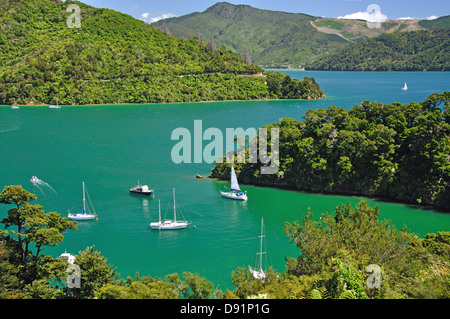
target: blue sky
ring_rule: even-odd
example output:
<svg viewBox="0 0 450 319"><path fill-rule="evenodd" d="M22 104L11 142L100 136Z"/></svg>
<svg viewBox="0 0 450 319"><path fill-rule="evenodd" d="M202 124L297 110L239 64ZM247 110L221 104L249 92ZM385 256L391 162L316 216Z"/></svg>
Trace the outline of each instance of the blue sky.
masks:
<svg viewBox="0 0 450 319"><path fill-rule="evenodd" d="M370 4L376 4L380 11L375 18L383 21L389 19L407 18L424 19L442 16L450 14L450 0L275 0L245 0L237 1L229 0L228 2L235 4L247 4L257 8L264 9L297 13L304 13L316 16L333 17L360 18L364 18L369 14L367 9ZM215 0L136 0L80 0L85 3L100 8L110 8L130 15L136 18L151 22L161 17L180 16L197 11L201 12L219 1ZM372 17L376 14L375 10L371 10Z"/></svg>

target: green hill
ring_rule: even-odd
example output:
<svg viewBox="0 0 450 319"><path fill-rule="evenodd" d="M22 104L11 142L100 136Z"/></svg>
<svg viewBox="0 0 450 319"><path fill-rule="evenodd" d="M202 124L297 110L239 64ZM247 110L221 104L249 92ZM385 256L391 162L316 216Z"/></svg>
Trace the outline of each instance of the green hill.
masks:
<svg viewBox="0 0 450 319"><path fill-rule="evenodd" d="M331 18L321 18L299 13L290 13L258 9L247 5L235 5L225 2L221 2L212 6L203 12L195 12L184 16L157 21L153 25L161 30L174 35L185 38L197 37L206 42L211 41L241 56L248 54L254 63L266 68L288 67L293 68L300 68L315 61L320 58L339 51L361 41L387 33L423 30L447 26L448 16L429 21L409 20L395 20L382 23L379 28L370 28L365 21Z"/></svg>
<svg viewBox="0 0 450 319"><path fill-rule="evenodd" d="M229 50L239 55L243 55L244 51L247 50L253 62L259 65L267 67L300 67L311 61L315 55L330 51L335 51L344 47L348 41L337 35L319 32L311 23L318 18L308 15L256 9L247 5L233 5L225 2L221 2L214 5L201 13L197 12L180 17L161 20L152 25L171 34L185 38L197 37L208 43L212 38L218 46L224 46Z"/></svg>
<svg viewBox="0 0 450 319"><path fill-rule="evenodd" d="M431 30L433 29L450 28L450 16L444 16L436 19L430 20L423 20L419 22L419 25L423 27Z"/></svg>
<svg viewBox="0 0 450 319"><path fill-rule="evenodd" d="M145 23L130 16L112 10L95 8L76 1L59 2L54 0L0 0L0 24L2 31L0 35L0 105L21 104L51 104L57 98L60 104L72 105L77 104L175 102L215 100L283 98L283 94L278 95L265 83L276 74L265 74L261 68L247 63L241 58L223 48L218 48L196 39L183 39L168 35ZM67 12L68 4L77 4L81 11L81 28L68 28L67 21L73 12ZM312 96L312 93L298 91L288 96ZM298 89L301 81L288 79L297 85L291 86ZM320 94L319 86L308 79L304 81L315 86Z"/></svg>
<svg viewBox="0 0 450 319"><path fill-rule="evenodd" d="M337 53L322 58L307 66L308 69L319 70L346 71L450 71L450 29L437 29L433 30L428 30L405 32L397 32L384 34L377 37L366 40L344 49Z"/></svg>

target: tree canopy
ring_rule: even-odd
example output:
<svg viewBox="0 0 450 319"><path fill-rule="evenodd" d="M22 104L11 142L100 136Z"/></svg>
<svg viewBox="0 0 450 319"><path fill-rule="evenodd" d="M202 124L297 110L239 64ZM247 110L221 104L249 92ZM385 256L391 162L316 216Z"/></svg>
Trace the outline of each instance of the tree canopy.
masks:
<svg viewBox="0 0 450 319"><path fill-rule="evenodd" d="M377 37L365 40L347 47L336 53L329 55L325 55L307 66L306 68L312 70L335 71L450 71L450 54L449 50L450 42L450 29L445 29L427 30L403 32L395 32L383 34Z"/></svg>
<svg viewBox="0 0 450 319"><path fill-rule="evenodd" d="M64 105L181 102L216 100L241 100L286 98L287 94L270 91L266 84L267 74L261 68L226 50L195 38L181 39L158 30L142 21L112 10L95 8L76 1L59 2L51 0L10 0L1 2L0 23L3 27L0 37L0 105L22 104L37 105L58 103ZM66 24L71 15L66 10L70 3L80 6L81 17L80 28L69 28ZM299 81L291 80L298 85Z"/></svg>
<svg viewBox="0 0 450 319"><path fill-rule="evenodd" d="M285 118L279 122L264 126L269 134L267 141L271 141L270 128L279 128L279 168L276 174L259 174L263 163L250 163L247 156L245 163L236 163L235 168L240 182L268 186L285 186L318 192L342 193L384 197L415 204L430 205L447 211L450 206L450 91L440 94L434 93L421 103L412 102L407 104L395 103L387 104L365 101L349 110L331 105L328 109L307 110L302 121ZM211 177L229 178L230 170L230 163L218 163L212 170Z"/></svg>

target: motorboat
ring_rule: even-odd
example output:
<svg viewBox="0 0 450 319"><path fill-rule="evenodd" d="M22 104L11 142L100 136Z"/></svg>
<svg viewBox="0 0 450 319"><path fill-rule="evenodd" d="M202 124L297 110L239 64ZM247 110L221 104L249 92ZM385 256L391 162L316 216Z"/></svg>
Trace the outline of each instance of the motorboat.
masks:
<svg viewBox="0 0 450 319"><path fill-rule="evenodd" d="M138 181L138 185L135 186L130 189L130 193L140 195L149 196L153 194L155 190L149 189L148 185L140 185Z"/></svg>

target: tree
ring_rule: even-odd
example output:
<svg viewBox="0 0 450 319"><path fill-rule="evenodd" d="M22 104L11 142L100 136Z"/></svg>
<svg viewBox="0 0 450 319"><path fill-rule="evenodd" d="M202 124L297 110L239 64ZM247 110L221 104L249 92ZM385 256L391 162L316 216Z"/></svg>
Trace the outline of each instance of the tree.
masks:
<svg viewBox="0 0 450 319"><path fill-rule="evenodd" d="M0 203L8 205L14 205L14 207L8 210L7 217L1 221L5 226L6 231L2 231L0 239L4 241L6 247L10 252L10 262L14 264L22 270L18 275L23 285L30 284L35 280L40 279L48 274L45 270L45 264L53 262L52 258L41 257L41 253L44 248L48 246L55 246L62 242L64 238L62 234L67 230L72 229L77 229L76 223L71 221L55 212L45 213L41 205L31 205L29 201L37 199L35 195L28 192L20 186L6 186L0 194ZM15 226L16 229L7 230Z"/></svg>
<svg viewBox="0 0 450 319"><path fill-rule="evenodd" d="M211 297L213 292L214 284L205 278L198 275L200 274L195 274L188 272L184 272L182 275L185 280L186 281L182 281L176 273L166 276L166 280L171 283L173 288L178 292L180 298L185 299L207 299Z"/></svg>
<svg viewBox="0 0 450 319"><path fill-rule="evenodd" d="M102 299L174 299L178 298L178 294L172 287L171 283L158 278L145 277L139 277L138 272L134 279L128 276L127 280L121 280L102 286L96 296Z"/></svg>
<svg viewBox="0 0 450 319"><path fill-rule="evenodd" d="M250 65L251 63L252 65L252 62L249 51L247 50L249 49L244 49L242 56L243 59L245 63Z"/></svg>
<svg viewBox="0 0 450 319"><path fill-rule="evenodd" d="M102 256L100 252L94 250L94 246L91 246L80 252L76 257L76 265L80 266L81 274L81 288L71 288L70 292L73 298L78 299L87 299L94 298L101 288L109 284L113 284L118 277L113 266L107 264L107 259Z"/></svg>

